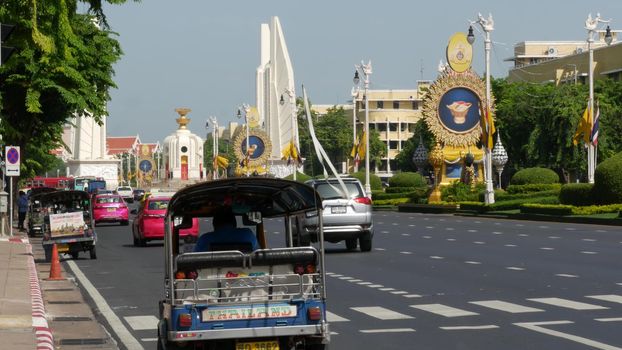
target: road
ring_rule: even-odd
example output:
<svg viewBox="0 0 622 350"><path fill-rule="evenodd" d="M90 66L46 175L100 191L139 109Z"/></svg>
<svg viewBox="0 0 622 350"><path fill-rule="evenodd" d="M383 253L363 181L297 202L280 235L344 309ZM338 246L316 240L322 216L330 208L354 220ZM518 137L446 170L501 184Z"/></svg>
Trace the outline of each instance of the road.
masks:
<svg viewBox="0 0 622 350"><path fill-rule="evenodd" d="M328 244L327 255L329 319L332 333L331 349L568 349L622 349L622 265L621 259L622 237L620 227L504 220L455 216L386 212L376 212L374 246L371 253L347 252L344 245ZM155 349L158 299L163 295L163 246L156 241L145 247L133 247L130 226L98 226L98 260L83 258L70 262L70 267L79 269L93 286L92 293L99 293L114 314L108 325L122 345L131 338L147 349ZM270 241L276 239L283 224L268 220L266 226ZM202 231L208 231L211 225L201 222Z"/></svg>

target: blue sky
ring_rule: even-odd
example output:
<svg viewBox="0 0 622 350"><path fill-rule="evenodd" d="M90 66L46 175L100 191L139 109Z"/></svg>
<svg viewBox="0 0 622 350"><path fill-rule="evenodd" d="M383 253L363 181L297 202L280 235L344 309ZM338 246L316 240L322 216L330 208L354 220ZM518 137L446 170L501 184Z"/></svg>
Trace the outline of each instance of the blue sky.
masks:
<svg viewBox="0 0 622 350"><path fill-rule="evenodd" d="M255 104L255 71L259 63L259 32L261 23L268 23L272 16L279 16L294 69L297 95L301 95L301 84L305 86L313 104L345 104L350 98L354 65L363 59L372 61L371 89L406 89L416 87L416 80L436 78L436 68L445 51L449 37L455 32L467 30L469 20L475 20L478 12L494 15L495 27L492 36L491 72L494 77L506 77L510 64L503 60L512 56L514 44L523 41L548 40L586 40L587 34L583 26L588 14L600 12L603 18L612 20L611 29L622 29L622 0L535 0L511 1L495 0L439 1L387 0L382 1L318 0L304 2L296 0L233 0L221 1L199 0L143 0L139 3L129 2L123 5L106 5L106 12L111 29L118 33L124 55L115 67L117 88L111 92L112 99L109 103L108 136L140 135L142 142L161 141L176 128L176 107L192 108L190 130L203 137L206 133L205 122L209 116L215 116L221 125L236 120L235 114L240 103ZM476 35L473 68L481 75L484 71L483 36Z"/></svg>

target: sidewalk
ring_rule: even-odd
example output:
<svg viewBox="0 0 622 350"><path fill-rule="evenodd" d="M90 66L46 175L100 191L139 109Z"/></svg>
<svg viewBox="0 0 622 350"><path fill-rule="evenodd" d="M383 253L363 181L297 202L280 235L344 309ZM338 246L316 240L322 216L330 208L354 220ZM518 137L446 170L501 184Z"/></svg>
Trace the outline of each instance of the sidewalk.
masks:
<svg viewBox="0 0 622 350"><path fill-rule="evenodd" d="M14 237L0 236L0 347L14 350L51 349L97 349L118 350L118 346L96 318L71 275L68 275L61 264L62 275L65 279L56 281L46 280L49 276L50 264L45 262L43 250L41 244L41 238L29 238L22 232L14 232Z"/></svg>

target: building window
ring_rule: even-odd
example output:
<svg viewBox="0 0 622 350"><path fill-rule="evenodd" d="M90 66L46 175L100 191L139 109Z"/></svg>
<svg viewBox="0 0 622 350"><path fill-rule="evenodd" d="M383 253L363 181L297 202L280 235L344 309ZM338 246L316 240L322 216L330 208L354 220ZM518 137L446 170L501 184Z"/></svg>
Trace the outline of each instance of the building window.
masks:
<svg viewBox="0 0 622 350"><path fill-rule="evenodd" d="M393 109L397 109L401 108L399 106L399 101L393 101Z"/></svg>
<svg viewBox="0 0 622 350"><path fill-rule="evenodd" d="M412 109L414 110L418 110L419 108L419 106L418 101L412 101Z"/></svg>
<svg viewBox="0 0 622 350"><path fill-rule="evenodd" d="M377 101L377 109L382 109L384 108L384 104L383 102L385 101Z"/></svg>

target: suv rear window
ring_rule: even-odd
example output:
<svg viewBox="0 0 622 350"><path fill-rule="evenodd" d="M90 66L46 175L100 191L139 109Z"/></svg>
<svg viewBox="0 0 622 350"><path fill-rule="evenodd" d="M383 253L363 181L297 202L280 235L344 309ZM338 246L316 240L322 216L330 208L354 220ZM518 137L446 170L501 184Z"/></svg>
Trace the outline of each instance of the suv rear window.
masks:
<svg viewBox="0 0 622 350"><path fill-rule="evenodd" d="M117 188L117 191L129 191L133 190L129 187L121 187Z"/></svg>
<svg viewBox="0 0 622 350"><path fill-rule="evenodd" d="M345 198L341 193L342 189L340 183L319 183L315 185L316 190L324 200L325 199ZM351 198L363 197L364 195L361 187L357 183L349 182L351 183L346 182L345 185L348 191Z"/></svg>
<svg viewBox="0 0 622 350"><path fill-rule="evenodd" d="M99 203L121 203L122 201L123 200L119 197L114 196L111 196L107 197L100 197L96 199L96 202Z"/></svg>

